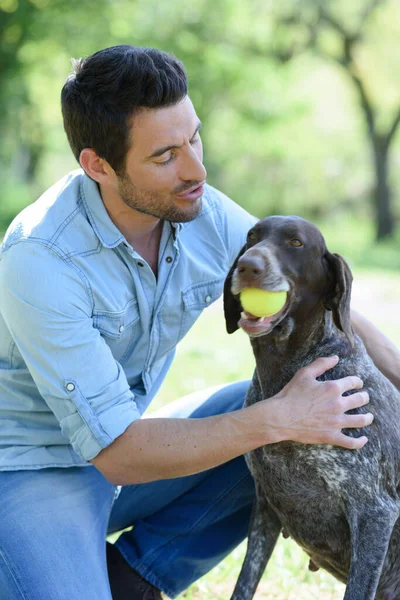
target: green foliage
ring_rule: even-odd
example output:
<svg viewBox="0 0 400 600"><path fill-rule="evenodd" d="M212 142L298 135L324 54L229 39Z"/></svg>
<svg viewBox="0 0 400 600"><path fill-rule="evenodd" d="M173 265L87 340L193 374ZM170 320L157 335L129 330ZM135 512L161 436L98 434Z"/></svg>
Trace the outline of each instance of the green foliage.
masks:
<svg viewBox="0 0 400 600"><path fill-rule="evenodd" d="M399 250L400 240L400 232L397 233L394 239L390 240L386 240L376 243L374 237L374 225L371 220L363 219L347 218L343 213L339 213L328 220L318 223L324 235L329 249L333 252L341 254L345 257L353 268L370 269L382 270L395 272L400 270L400 254Z"/></svg>
<svg viewBox="0 0 400 600"><path fill-rule="evenodd" d="M70 69L70 57L84 56L105 46L122 43L154 46L173 52L184 61L189 75L190 93L204 126L202 133L209 182L222 190L259 217L274 213L297 214L319 221L334 218L336 214L374 221L372 201L374 178L370 151L366 141L365 127L355 91L341 67L308 51L294 61L286 60L306 44L309 33L308 24L315 22L318 6L327 6L326 2L239 0L171 0L162 4L157 0L86 0L0 0L0 74L3 84L0 91L0 123L3 143L0 148L0 177L9 181L35 183L36 189L43 190L75 165L63 133L59 104L60 89ZM399 54L394 51L400 28L396 0L385 0L373 14L357 51L358 63L378 110L378 126L385 127L391 121L398 97L396 72L400 74ZM328 5L340 21L353 28L369 1L348 2L337 0ZM326 25L318 30L318 42L323 50L334 56L339 47L339 37ZM400 186L400 176L395 168L399 158L399 140L395 141L391 162L391 184L394 191ZM9 188L0 208L1 230L5 227L15 197ZM399 197L395 194L395 215L399 213ZM35 196L31 187L25 195L31 201Z"/></svg>
<svg viewBox="0 0 400 600"><path fill-rule="evenodd" d="M33 196L29 193L29 189L27 185L23 183L12 183L3 181L2 190L2 202L0 206L0 241L1 239L1 232L5 232L8 226L17 212L19 212L32 201Z"/></svg>

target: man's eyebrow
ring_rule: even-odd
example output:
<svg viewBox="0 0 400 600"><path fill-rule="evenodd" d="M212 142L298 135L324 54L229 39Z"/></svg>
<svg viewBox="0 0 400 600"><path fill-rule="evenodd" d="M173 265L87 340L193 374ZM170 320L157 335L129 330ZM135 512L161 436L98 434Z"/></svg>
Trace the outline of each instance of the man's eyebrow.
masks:
<svg viewBox="0 0 400 600"><path fill-rule="evenodd" d="M170 150L178 148L180 148L183 146L172 145L168 145L170 146L165 146L158 149L153 152L148 158L152 158L161 156L161 155ZM192 138L198 133L202 126L202 122L200 121L199 121L195 130L193 134Z"/></svg>

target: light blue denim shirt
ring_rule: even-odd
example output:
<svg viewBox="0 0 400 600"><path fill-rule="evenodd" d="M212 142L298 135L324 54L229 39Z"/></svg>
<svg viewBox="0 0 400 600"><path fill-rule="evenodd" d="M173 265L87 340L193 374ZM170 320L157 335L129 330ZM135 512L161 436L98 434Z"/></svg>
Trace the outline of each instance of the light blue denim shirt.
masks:
<svg viewBox="0 0 400 600"><path fill-rule="evenodd" d="M84 466L104 448L113 442L134 421L140 417L157 392L172 362L175 348L205 308L221 295L226 274L245 240L247 231L256 221L247 212L212 187L206 185L201 215L188 224L164 222L159 254L158 279L147 264L134 250L108 216L96 184L79 169L70 174L48 190L39 200L24 210L12 223L3 242L0 257L0 470L34 469L46 467Z"/></svg>

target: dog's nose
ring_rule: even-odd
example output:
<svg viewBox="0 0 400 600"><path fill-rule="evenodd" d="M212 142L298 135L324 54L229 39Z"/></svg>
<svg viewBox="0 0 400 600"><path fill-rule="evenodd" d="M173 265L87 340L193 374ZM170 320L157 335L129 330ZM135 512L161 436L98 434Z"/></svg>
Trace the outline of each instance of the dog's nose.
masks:
<svg viewBox="0 0 400 600"><path fill-rule="evenodd" d="M264 274L264 268L265 270L264 262L260 256L254 255L248 255L250 256L243 255L239 260L237 265L237 269L239 276L243 279L251 279L258 278Z"/></svg>

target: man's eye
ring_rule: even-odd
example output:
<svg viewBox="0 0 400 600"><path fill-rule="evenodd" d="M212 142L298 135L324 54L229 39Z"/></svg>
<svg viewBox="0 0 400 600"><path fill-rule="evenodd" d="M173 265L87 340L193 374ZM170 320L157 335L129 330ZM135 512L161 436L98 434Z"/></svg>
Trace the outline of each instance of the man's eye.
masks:
<svg viewBox="0 0 400 600"><path fill-rule="evenodd" d="M290 240L290 244L294 247L299 247L303 246L303 244L300 239L295 238Z"/></svg>
<svg viewBox="0 0 400 600"><path fill-rule="evenodd" d="M200 136L199 134L195 134L197 135L193 137L190 141L191 145L192 144L196 143L200 141Z"/></svg>
<svg viewBox="0 0 400 600"><path fill-rule="evenodd" d="M171 163L174 158L174 154L171 153L171 154L168 159L164 160L165 161L158 162L155 164L161 165L165 165Z"/></svg>

